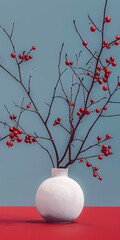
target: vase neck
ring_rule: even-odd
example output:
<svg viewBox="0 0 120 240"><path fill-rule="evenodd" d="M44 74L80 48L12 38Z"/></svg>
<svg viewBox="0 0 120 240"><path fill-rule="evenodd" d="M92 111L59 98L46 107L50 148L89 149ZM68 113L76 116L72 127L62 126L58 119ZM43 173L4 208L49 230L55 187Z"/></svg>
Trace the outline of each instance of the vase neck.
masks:
<svg viewBox="0 0 120 240"><path fill-rule="evenodd" d="M57 177L64 176L68 176L68 168L65 169L61 168L52 168L52 177Z"/></svg>

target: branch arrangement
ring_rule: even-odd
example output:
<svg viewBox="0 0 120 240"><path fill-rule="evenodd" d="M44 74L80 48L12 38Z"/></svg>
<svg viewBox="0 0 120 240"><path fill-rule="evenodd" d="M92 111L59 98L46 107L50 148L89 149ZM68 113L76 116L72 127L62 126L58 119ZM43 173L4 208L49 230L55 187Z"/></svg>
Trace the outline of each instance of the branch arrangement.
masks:
<svg viewBox="0 0 120 240"><path fill-rule="evenodd" d="M104 8L101 26L97 26L90 16L88 16L90 23L90 30L92 34L96 34L97 31L100 36L100 40L99 51L92 52L88 42L84 40L74 19L73 23L75 31L80 40L82 46L90 55L90 59L86 59L86 63L83 67L79 62L79 58L81 60L82 51L78 54L76 56L74 63L68 57L65 53L65 67L63 70L61 66L64 44L63 42L59 55L58 68L58 79L54 88L52 97L50 103L46 105L48 107L46 116L44 119L31 94L31 80L32 78L31 73L26 86L26 85L22 77L21 65L32 60L33 56L30 54L36 50L36 46L32 46L28 52L25 51L18 54L12 39L14 31L14 23L10 34L4 28L0 26L6 35L11 45L13 50L10 57L16 62L17 77L8 69L3 65L0 64L0 68L21 86L27 97L28 101L27 105L24 104L24 97L20 105L15 105L20 111L18 116L12 113L5 107L7 112L8 112L10 123L0 121L0 123L8 129L8 134L0 138L0 142L6 140L6 144L9 148L14 146L15 143L19 143L23 141L27 144L38 144L48 155L53 167L62 168L66 168L77 161L80 163L84 163L92 169L93 176L98 178L100 181L102 178L98 172L98 167L93 165L89 160L96 159L101 160L105 157L112 155L111 145L109 145L109 141L112 137L110 133L106 133L105 136L96 136L94 143L90 145L90 135L94 128L101 118L115 117L120 116L120 113L112 114L108 114L106 113L112 104L119 104L119 101L114 101L113 97L120 88L120 83L119 76L116 80L116 85L113 90L111 86L112 69L117 66L114 55L107 58L105 57L106 51L115 46L119 45L120 36L118 35L111 41L106 40L105 31L111 21L111 17L106 15L106 9L108 0L106 0ZM38 117L47 137L39 136L34 130L34 134L28 133L22 126L21 116L26 112L32 112ZM51 120L51 113L56 100L63 101L67 106L66 118L68 122L67 127L63 124L63 120L62 116L57 116L53 123ZM60 156L59 149L53 136L52 132L54 127L62 130L67 134L67 138L68 140L63 150L62 156ZM66 91L63 76L68 70L71 74L71 83ZM83 127L84 121L87 121L88 128L84 135L78 138L78 135ZM50 150L45 147L43 142L47 140L50 144L52 150L54 150L54 160ZM94 91L98 91L98 95L96 99L92 98ZM93 153L97 148L98 154L89 155L91 148ZM101 97L99 97L99 92L101 91ZM59 94L56 93L59 88ZM89 142L88 146L85 145ZM81 100L81 95L82 97L82 103Z"/></svg>

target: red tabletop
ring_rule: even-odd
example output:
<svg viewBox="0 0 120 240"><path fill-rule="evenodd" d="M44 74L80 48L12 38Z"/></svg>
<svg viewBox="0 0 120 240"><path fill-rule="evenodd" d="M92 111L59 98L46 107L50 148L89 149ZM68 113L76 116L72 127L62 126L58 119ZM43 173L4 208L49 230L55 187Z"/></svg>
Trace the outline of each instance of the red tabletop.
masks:
<svg viewBox="0 0 120 240"><path fill-rule="evenodd" d="M60 224L61 223L54 224L56 223L46 223L40 216L35 207L0 207L0 240L48 240L46 239L53 240L65 240L63 239L70 240L102 240L106 239L113 240L120 240L120 207L85 207L82 213L78 219L72 223Z"/></svg>

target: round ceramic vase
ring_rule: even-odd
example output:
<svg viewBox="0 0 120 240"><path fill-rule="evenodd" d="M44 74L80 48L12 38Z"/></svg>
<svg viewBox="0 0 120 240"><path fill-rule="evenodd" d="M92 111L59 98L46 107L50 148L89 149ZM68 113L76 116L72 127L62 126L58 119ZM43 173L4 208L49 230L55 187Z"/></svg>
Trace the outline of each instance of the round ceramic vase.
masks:
<svg viewBox="0 0 120 240"><path fill-rule="evenodd" d="M36 206L41 216L48 222L71 222L77 218L80 214L83 208L84 204L84 195L82 190L80 186L76 181L69 177L68 176L68 167L67 169L57 168L52 168L52 177L49 178L42 183L39 187L36 194Z"/></svg>

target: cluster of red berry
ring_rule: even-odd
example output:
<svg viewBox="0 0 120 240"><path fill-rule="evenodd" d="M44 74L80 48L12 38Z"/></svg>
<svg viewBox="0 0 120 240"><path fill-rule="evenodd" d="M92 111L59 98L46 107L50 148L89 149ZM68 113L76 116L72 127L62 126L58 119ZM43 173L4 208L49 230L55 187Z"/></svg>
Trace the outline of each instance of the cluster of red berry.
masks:
<svg viewBox="0 0 120 240"><path fill-rule="evenodd" d="M61 120L61 118L59 116L58 118L54 120L53 126L55 126L59 124L60 124Z"/></svg>
<svg viewBox="0 0 120 240"><path fill-rule="evenodd" d="M73 64L74 63L70 60L66 60L65 63L67 66L72 66Z"/></svg>
<svg viewBox="0 0 120 240"><path fill-rule="evenodd" d="M27 54L19 54L18 57L19 59L24 61L28 61L32 59L32 55L27 55L29 54L25 55ZM12 58L16 58L16 53L14 52L12 52L11 55ZM36 46L32 46L30 51L35 50L36 50Z"/></svg>
<svg viewBox="0 0 120 240"><path fill-rule="evenodd" d="M90 28L91 33L92 32L95 32L97 30L96 26L92 25ZM105 19L106 24L107 23L111 22L111 17L110 16L106 16ZM83 46L87 47L88 43L88 42L84 40L83 43L82 41ZM110 46L108 43L107 44L106 42L106 46L109 50ZM117 39L116 40L117 42ZM116 45L117 45L117 44L116 43Z"/></svg>
<svg viewBox="0 0 120 240"><path fill-rule="evenodd" d="M31 135L33 134L27 134L25 137L24 142L27 143L31 144L32 143L36 142L36 138Z"/></svg>
<svg viewBox="0 0 120 240"><path fill-rule="evenodd" d="M10 141L9 139L6 143L7 146L12 147L13 146L15 141L20 142L22 142L22 138L18 135L21 135L22 134L22 130L17 127L18 126L14 126L9 128L10 134L9 135Z"/></svg>
<svg viewBox="0 0 120 240"><path fill-rule="evenodd" d="M92 167L93 173L93 177L98 177L98 181L99 179L101 182L102 178L101 176L98 176L100 175L96 172L100 169L96 166L93 167L91 163L92 162L90 162L83 158L80 158L80 162L86 162L86 166L88 167Z"/></svg>
<svg viewBox="0 0 120 240"><path fill-rule="evenodd" d="M103 156L108 156L112 154L111 147L109 144L108 147L105 143L103 146L102 144L101 152L105 155ZM103 160L101 159L99 158L99 160ZM102 157L102 156L101 155L101 157Z"/></svg>
<svg viewBox="0 0 120 240"><path fill-rule="evenodd" d="M9 118L12 120L15 120L17 117L14 113L12 116L11 114Z"/></svg>

